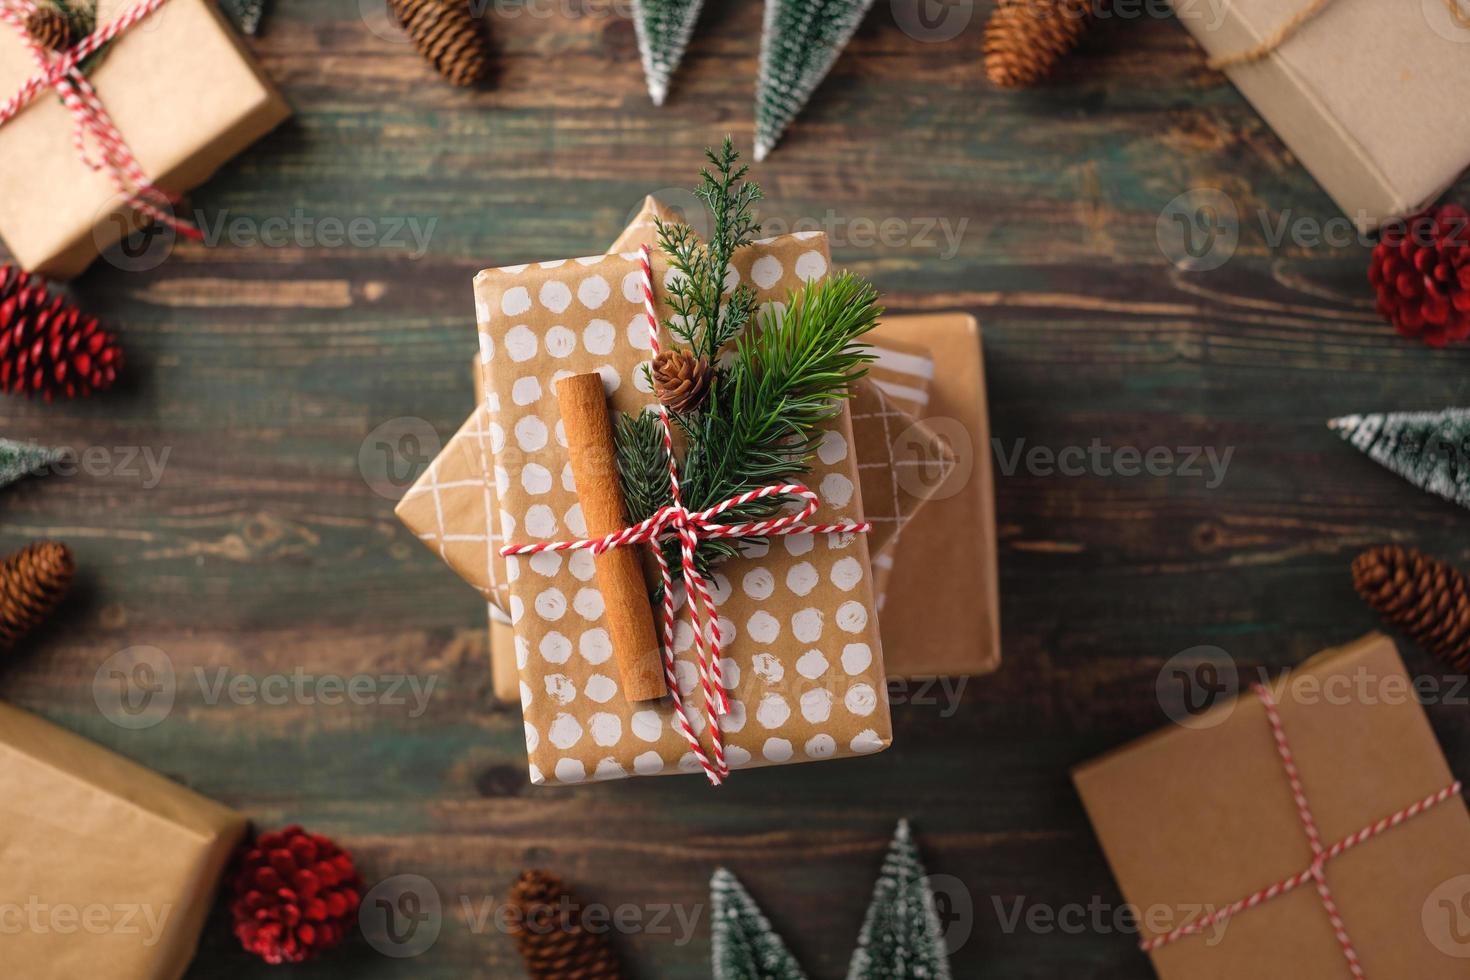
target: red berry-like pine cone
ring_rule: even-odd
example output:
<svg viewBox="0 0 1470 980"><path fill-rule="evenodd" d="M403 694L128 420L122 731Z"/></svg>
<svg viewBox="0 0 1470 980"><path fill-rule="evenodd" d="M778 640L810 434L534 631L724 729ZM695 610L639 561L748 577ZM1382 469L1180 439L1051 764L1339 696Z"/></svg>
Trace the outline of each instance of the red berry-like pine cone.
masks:
<svg viewBox="0 0 1470 980"><path fill-rule="evenodd" d="M0 267L0 392L31 395L40 394L48 401L58 395L68 398L82 397L113 385L123 364L122 351L114 335L62 296L49 294L43 282L7 263Z"/></svg>
<svg viewBox="0 0 1470 980"><path fill-rule="evenodd" d="M245 949L272 964L304 962L340 944L350 934L357 915L362 883L349 853L325 836L307 833L297 825L264 835L242 856L234 883L232 910L235 932Z"/></svg>
<svg viewBox="0 0 1470 980"><path fill-rule="evenodd" d="M1370 268L1370 280L1378 294L1377 309L1403 336L1420 338L1428 345L1438 347L1470 337L1470 212L1460 205L1445 205L1436 211L1387 227L1374 251Z"/></svg>

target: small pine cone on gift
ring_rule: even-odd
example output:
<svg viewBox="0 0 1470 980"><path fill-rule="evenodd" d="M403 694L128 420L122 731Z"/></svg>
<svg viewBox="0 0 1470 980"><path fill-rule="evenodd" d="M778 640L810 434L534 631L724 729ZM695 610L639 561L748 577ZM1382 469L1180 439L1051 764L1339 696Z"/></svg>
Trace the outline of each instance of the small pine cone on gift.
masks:
<svg viewBox="0 0 1470 980"><path fill-rule="evenodd" d="M97 318L83 314L80 309L60 295L53 296L38 279L8 264L0 266L0 392L30 395L40 393L47 402L59 394L67 398L83 397L114 384L123 363L122 351L114 335L101 327Z"/></svg>
<svg viewBox="0 0 1470 980"><path fill-rule="evenodd" d="M37 7L25 19L25 29L32 39L43 49L58 52L68 49L72 44L71 23L66 15L54 7L41 5Z"/></svg>
<svg viewBox="0 0 1470 980"><path fill-rule="evenodd" d="M510 921L510 931L523 957L531 980L620 980L624 975L607 933L589 931L585 922L585 910L557 876L543 870L528 870L522 874L512 887L507 904L513 911Z"/></svg>
<svg viewBox="0 0 1470 980"><path fill-rule="evenodd" d="M1427 651L1456 670L1470 669L1470 578L1463 572L1414 550L1395 546L1384 546L1363 551L1353 562L1352 572L1355 589L1363 599L1388 621L1402 630Z"/></svg>
<svg viewBox="0 0 1470 980"><path fill-rule="evenodd" d="M350 854L329 838L294 826L262 835L241 857L233 884L232 913L235 933L244 948L271 964L305 962L341 944L350 933L356 920L362 885Z"/></svg>
<svg viewBox="0 0 1470 980"><path fill-rule="evenodd" d="M1372 256L1369 277L1378 295L1377 310L1402 336L1419 338L1434 348L1470 338L1470 212L1458 205L1445 205L1437 210L1403 222L1395 222L1386 226Z"/></svg>
<svg viewBox="0 0 1470 980"><path fill-rule="evenodd" d="M391 8L419 51L445 77L457 86L468 87L477 84L488 75L490 64L489 43L480 20L472 16L469 0L389 0Z"/></svg>
<svg viewBox="0 0 1470 980"><path fill-rule="evenodd" d="M44 622L60 604L73 582L75 567L68 547L58 542L45 541L31 544L0 562L0 650L11 651L23 636Z"/></svg>
<svg viewBox="0 0 1470 980"><path fill-rule="evenodd" d="M696 358L689 352L674 347L660 352L652 362L652 377L654 392L659 401L674 411L683 414L696 410L702 406L709 392L713 377L713 370L707 358Z"/></svg>
<svg viewBox="0 0 1470 980"><path fill-rule="evenodd" d="M1102 0L1000 0L986 27L983 45L987 76L994 85L1005 88L1022 88L1039 82L1078 44L1095 19L1093 4Z"/></svg>

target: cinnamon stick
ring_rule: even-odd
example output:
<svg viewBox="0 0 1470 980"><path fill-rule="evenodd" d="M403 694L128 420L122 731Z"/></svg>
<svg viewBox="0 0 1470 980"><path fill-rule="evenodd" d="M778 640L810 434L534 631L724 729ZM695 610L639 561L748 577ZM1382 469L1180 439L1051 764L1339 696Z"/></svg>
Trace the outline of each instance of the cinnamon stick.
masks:
<svg viewBox="0 0 1470 980"><path fill-rule="evenodd" d="M597 372L566 377L556 385L574 478L589 537L600 537L628 527L629 522L616 464L614 439L602 378ZM604 615L626 700L633 702L660 698L667 693L660 649L654 627L654 615L639 556L636 548L616 548L596 557L596 580L604 602Z"/></svg>

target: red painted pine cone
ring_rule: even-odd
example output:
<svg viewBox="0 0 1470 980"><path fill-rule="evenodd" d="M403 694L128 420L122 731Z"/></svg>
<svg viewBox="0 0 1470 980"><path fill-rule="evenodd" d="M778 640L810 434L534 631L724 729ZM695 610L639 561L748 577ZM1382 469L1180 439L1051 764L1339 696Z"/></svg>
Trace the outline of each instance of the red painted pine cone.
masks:
<svg viewBox="0 0 1470 980"><path fill-rule="evenodd" d="M114 384L123 363L122 351L114 335L100 326L97 318L85 315L64 297L50 294L42 281L8 264L0 266L0 391L17 394L40 394L48 401L59 395L68 398L83 397Z"/></svg>
<svg viewBox="0 0 1470 980"><path fill-rule="evenodd" d="M1460 205L1447 205L1431 213L1387 227L1371 258L1370 281L1378 292L1377 310L1405 337L1418 337L1430 346L1441 347L1470 337L1470 214Z"/></svg>
<svg viewBox="0 0 1470 980"><path fill-rule="evenodd" d="M272 964L304 962L342 943L351 932L357 916L362 884L350 854L325 836L305 832L297 825L264 835L242 856L234 883L231 907L236 935L244 948Z"/></svg>

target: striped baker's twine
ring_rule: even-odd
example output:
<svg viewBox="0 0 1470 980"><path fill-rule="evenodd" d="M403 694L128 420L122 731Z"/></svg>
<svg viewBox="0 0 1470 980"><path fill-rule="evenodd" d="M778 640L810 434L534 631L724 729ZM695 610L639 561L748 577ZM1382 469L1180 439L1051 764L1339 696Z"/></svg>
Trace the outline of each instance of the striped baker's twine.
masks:
<svg viewBox="0 0 1470 980"><path fill-rule="evenodd" d="M1458 781L1368 826L1329 846L1324 846L1289 743L1274 695L1266 686L1257 684L1252 688L1263 704L1303 828L1315 858L1308 868L1172 931L1143 941L1140 945L1143 951L1149 952L1206 930L1217 924L1295 890L1310 882L1314 884L1353 977L1362 980L1365 976L1358 954L1327 882L1324 869L1328 863L1361 844L1382 834L1461 794L1463 785Z"/></svg>
<svg viewBox="0 0 1470 980"><path fill-rule="evenodd" d="M0 126L10 121L47 89L55 89L74 121L72 141L80 159L93 171L106 170L116 190L127 198L129 206L191 239L202 240L203 234L189 222L177 218L171 209L176 199L152 183L110 117L95 90L78 66L82 61L162 7L168 0L143 0L114 21L96 31L65 52L52 54L39 45L26 29L26 18L38 8L35 0L0 0L0 19L15 28L39 69L12 97L0 105ZM88 147L89 137L101 151L101 160L95 159Z"/></svg>
<svg viewBox="0 0 1470 980"><path fill-rule="evenodd" d="M742 493L705 510L692 512L683 505L678 469L673 450L672 424L666 405L657 405L669 469L672 503L640 523L598 538L503 546L499 552L506 557L552 552L587 550L595 555L636 544L653 544L663 589L662 617L664 674L679 728L711 783L719 786L729 774L719 719L731 710L720 667L722 639L717 609L707 581L694 564L698 541L709 538L743 538L801 534L867 533L872 527L867 521L811 525L802 523L817 511L820 501L815 493L801 484L775 484ZM670 533L676 535L680 544L682 577L689 603L705 715L711 734L711 751L707 753L689 721L676 678L674 649L675 609L672 575L658 542ZM749 502L781 495L805 501L800 512L776 518L737 524L717 524L714 519ZM654 298L650 246L644 245L640 254L641 289L653 358L660 353L659 322Z"/></svg>

